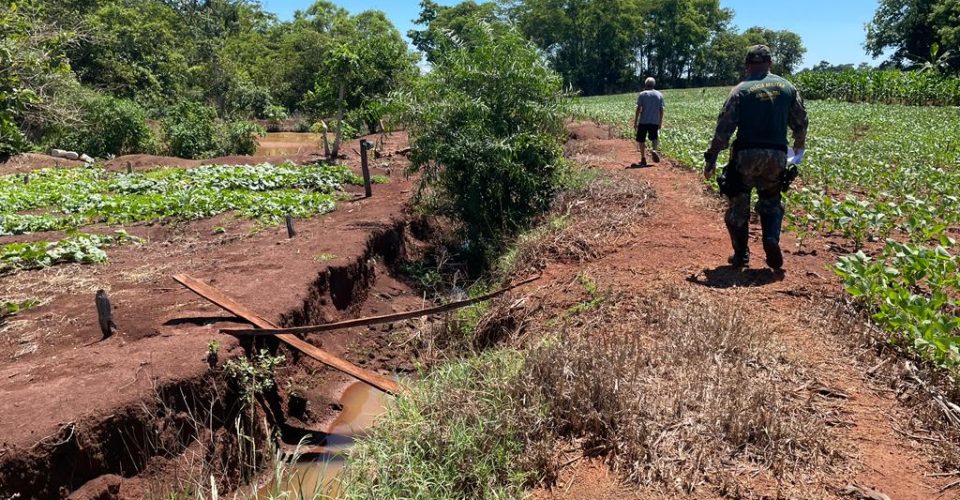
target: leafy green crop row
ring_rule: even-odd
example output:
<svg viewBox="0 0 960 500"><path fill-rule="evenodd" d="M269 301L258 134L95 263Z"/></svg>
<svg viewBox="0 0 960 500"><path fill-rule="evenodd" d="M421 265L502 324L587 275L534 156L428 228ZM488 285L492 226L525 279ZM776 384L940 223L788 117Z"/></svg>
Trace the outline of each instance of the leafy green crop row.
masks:
<svg viewBox="0 0 960 500"><path fill-rule="evenodd" d="M851 256L842 257L836 269L850 292L876 313L875 320L904 345L945 367L957 368L958 288L955 236L960 232L960 109L848 103L809 100L807 104L811 122L806 156L796 188L786 194L788 228L801 239L811 234L846 239ZM665 92L667 107L665 125L661 140L664 152L690 168L702 168L702 151L707 147L727 89L696 89ZM581 99L575 106L578 116L616 125L628 138L635 105L635 94ZM918 277L913 268L925 269L927 274ZM881 248L870 243L890 240Z"/></svg>
<svg viewBox="0 0 960 500"><path fill-rule="evenodd" d="M129 235L123 231L118 231L112 235L105 235L81 233L70 235L59 241L44 241L21 243L12 243L0 246L0 275L20 270L43 268L63 263L102 263L108 259L103 247L130 242L140 242L138 238Z"/></svg>
<svg viewBox="0 0 960 500"><path fill-rule="evenodd" d="M276 222L286 215L304 217L333 210L337 192L347 183L358 184L362 181L345 166L303 166L262 164L257 166L205 166L193 169L163 168L145 173L115 174L99 168L64 169L47 169L24 175L11 175L0 177L0 235L76 228L91 223L108 223L113 224L170 219L193 220L233 211L242 217Z"/></svg>
<svg viewBox="0 0 960 500"><path fill-rule="evenodd" d="M37 306L41 303L36 299L25 299L27 300L15 301L4 301L0 302L0 325L2 325L6 319L19 313Z"/></svg>
<svg viewBox="0 0 960 500"><path fill-rule="evenodd" d="M925 247L888 240L882 252L874 259L861 252L840 258L836 268L850 294L875 311L874 320L893 334L892 341L928 357L944 367L953 368L960 366L960 320L957 301L960 288L960 274L958 270L958 257L943 246Z"/></svg>

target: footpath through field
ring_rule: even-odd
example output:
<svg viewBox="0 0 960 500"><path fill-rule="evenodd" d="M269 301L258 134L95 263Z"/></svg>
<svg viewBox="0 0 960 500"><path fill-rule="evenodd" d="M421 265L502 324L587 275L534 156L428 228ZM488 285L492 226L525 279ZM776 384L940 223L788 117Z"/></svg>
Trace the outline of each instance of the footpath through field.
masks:
<svg viewBox="0 0 960 500"><path fill-rule="evenodd" d="M870 366L859 358L855 339L838 336L836 325L824 325L823 304L843 293L839 281L827 267L835 260L824 241L806 241L813 253L796 255L796 242L789 234L784 237L786 275L778 276L764 267L756 220L752 225L751 246L753 257L750 268L741 272L725 265L731 248L723 222L723 200L706 190L699 174L664 161L649 168L628 170L628 174L649 182L657 197L649 202L650 213L613 253L583 266L551 262L544 276L560 281L582 271L599 282L642 295L662 290L664 285L680 284L706 296L736 298L754 308L750 313L757 321L772 327L787 350L809 369L808 375L837 396L839 424L835 427L852 466L839 477L824 478L827 490L839 495L846 484L854 483L878 490L893 499L954 498L957 490L938 491L956 479L935 476L936 469L917 443L905 438L897 423L911 422L910 412L897 402L894 392L867 377ZM594 168L621 170L640 159L634 142L610 138L607 131L589 123L572 126L568 151L573 158ZM583 461L563 472L555 489L535 493L537 498L620 498L632 495L630 487L616 484L615 475L596 462Z"/></svg>

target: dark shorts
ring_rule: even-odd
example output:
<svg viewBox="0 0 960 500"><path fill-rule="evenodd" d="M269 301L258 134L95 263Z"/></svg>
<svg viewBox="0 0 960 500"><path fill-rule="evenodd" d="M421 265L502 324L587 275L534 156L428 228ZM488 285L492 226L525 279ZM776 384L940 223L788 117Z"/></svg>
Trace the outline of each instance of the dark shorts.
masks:
<svg viewBox="0 0 960 500"><path fill-rule="evenodd" d="M660 126L655 124L638 124L636 132L636 140L641 143L646 142L648 134L651 141L659 141L659 130Z"/></svg>

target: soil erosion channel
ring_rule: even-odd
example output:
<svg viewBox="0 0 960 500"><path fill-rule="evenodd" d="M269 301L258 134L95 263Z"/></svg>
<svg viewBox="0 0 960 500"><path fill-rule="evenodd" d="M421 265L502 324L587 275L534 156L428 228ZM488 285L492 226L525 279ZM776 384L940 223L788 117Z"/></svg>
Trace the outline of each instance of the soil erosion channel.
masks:
<svg viewBox="0 0 960 500"><path fill-rule="evenodd" d="M348 384L339 401L343 409L326 430L325 443L319 453L310 453L294 466L294 471L286 479L279 489L292 494L296 498L312 498L318 494L322 497L336 497L339 493L339 484L336 480L344 465L344 455L353 444L355 439L362 436L374 423L375 419L386 411L386 406L393 397L363 382L358 381ZM269 491L275 491L274 485L269 485L260 494L264 499L269 497Z"/></svg>

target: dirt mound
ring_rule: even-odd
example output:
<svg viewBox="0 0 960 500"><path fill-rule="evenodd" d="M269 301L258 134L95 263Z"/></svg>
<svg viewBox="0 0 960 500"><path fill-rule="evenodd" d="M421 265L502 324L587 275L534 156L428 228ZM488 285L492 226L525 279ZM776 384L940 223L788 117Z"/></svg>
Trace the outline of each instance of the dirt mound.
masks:
<svg viewBox="0 0 960 500"><path fill-rule="evenodd" d="M104 163L106 169L112 171L125 171L129 165L132 170L137 171L147 170L162 166L173 167L191 168L200 165L200 161L168 156L163 156L143 154L134 154L117 157Z"/></svg>
<svg viewBox="0 0 960 500"><path fill-rule="evenodd" d="M571 140L579 141L598 140L604 140L616 138L618 134L616 127L605 125L598 125L592 122L578 122L568 125L568 135Z"/></svg>
<svg viewBox="0 0 960 500"><path fill-rule="evenodd" d="M23 173L43 168L58 167L73 167L82 166L84 163L80 161L69 160L38 153L26 153L14 156L7 161L0 164L0 175L5 175L15 173Z"/></svg>

